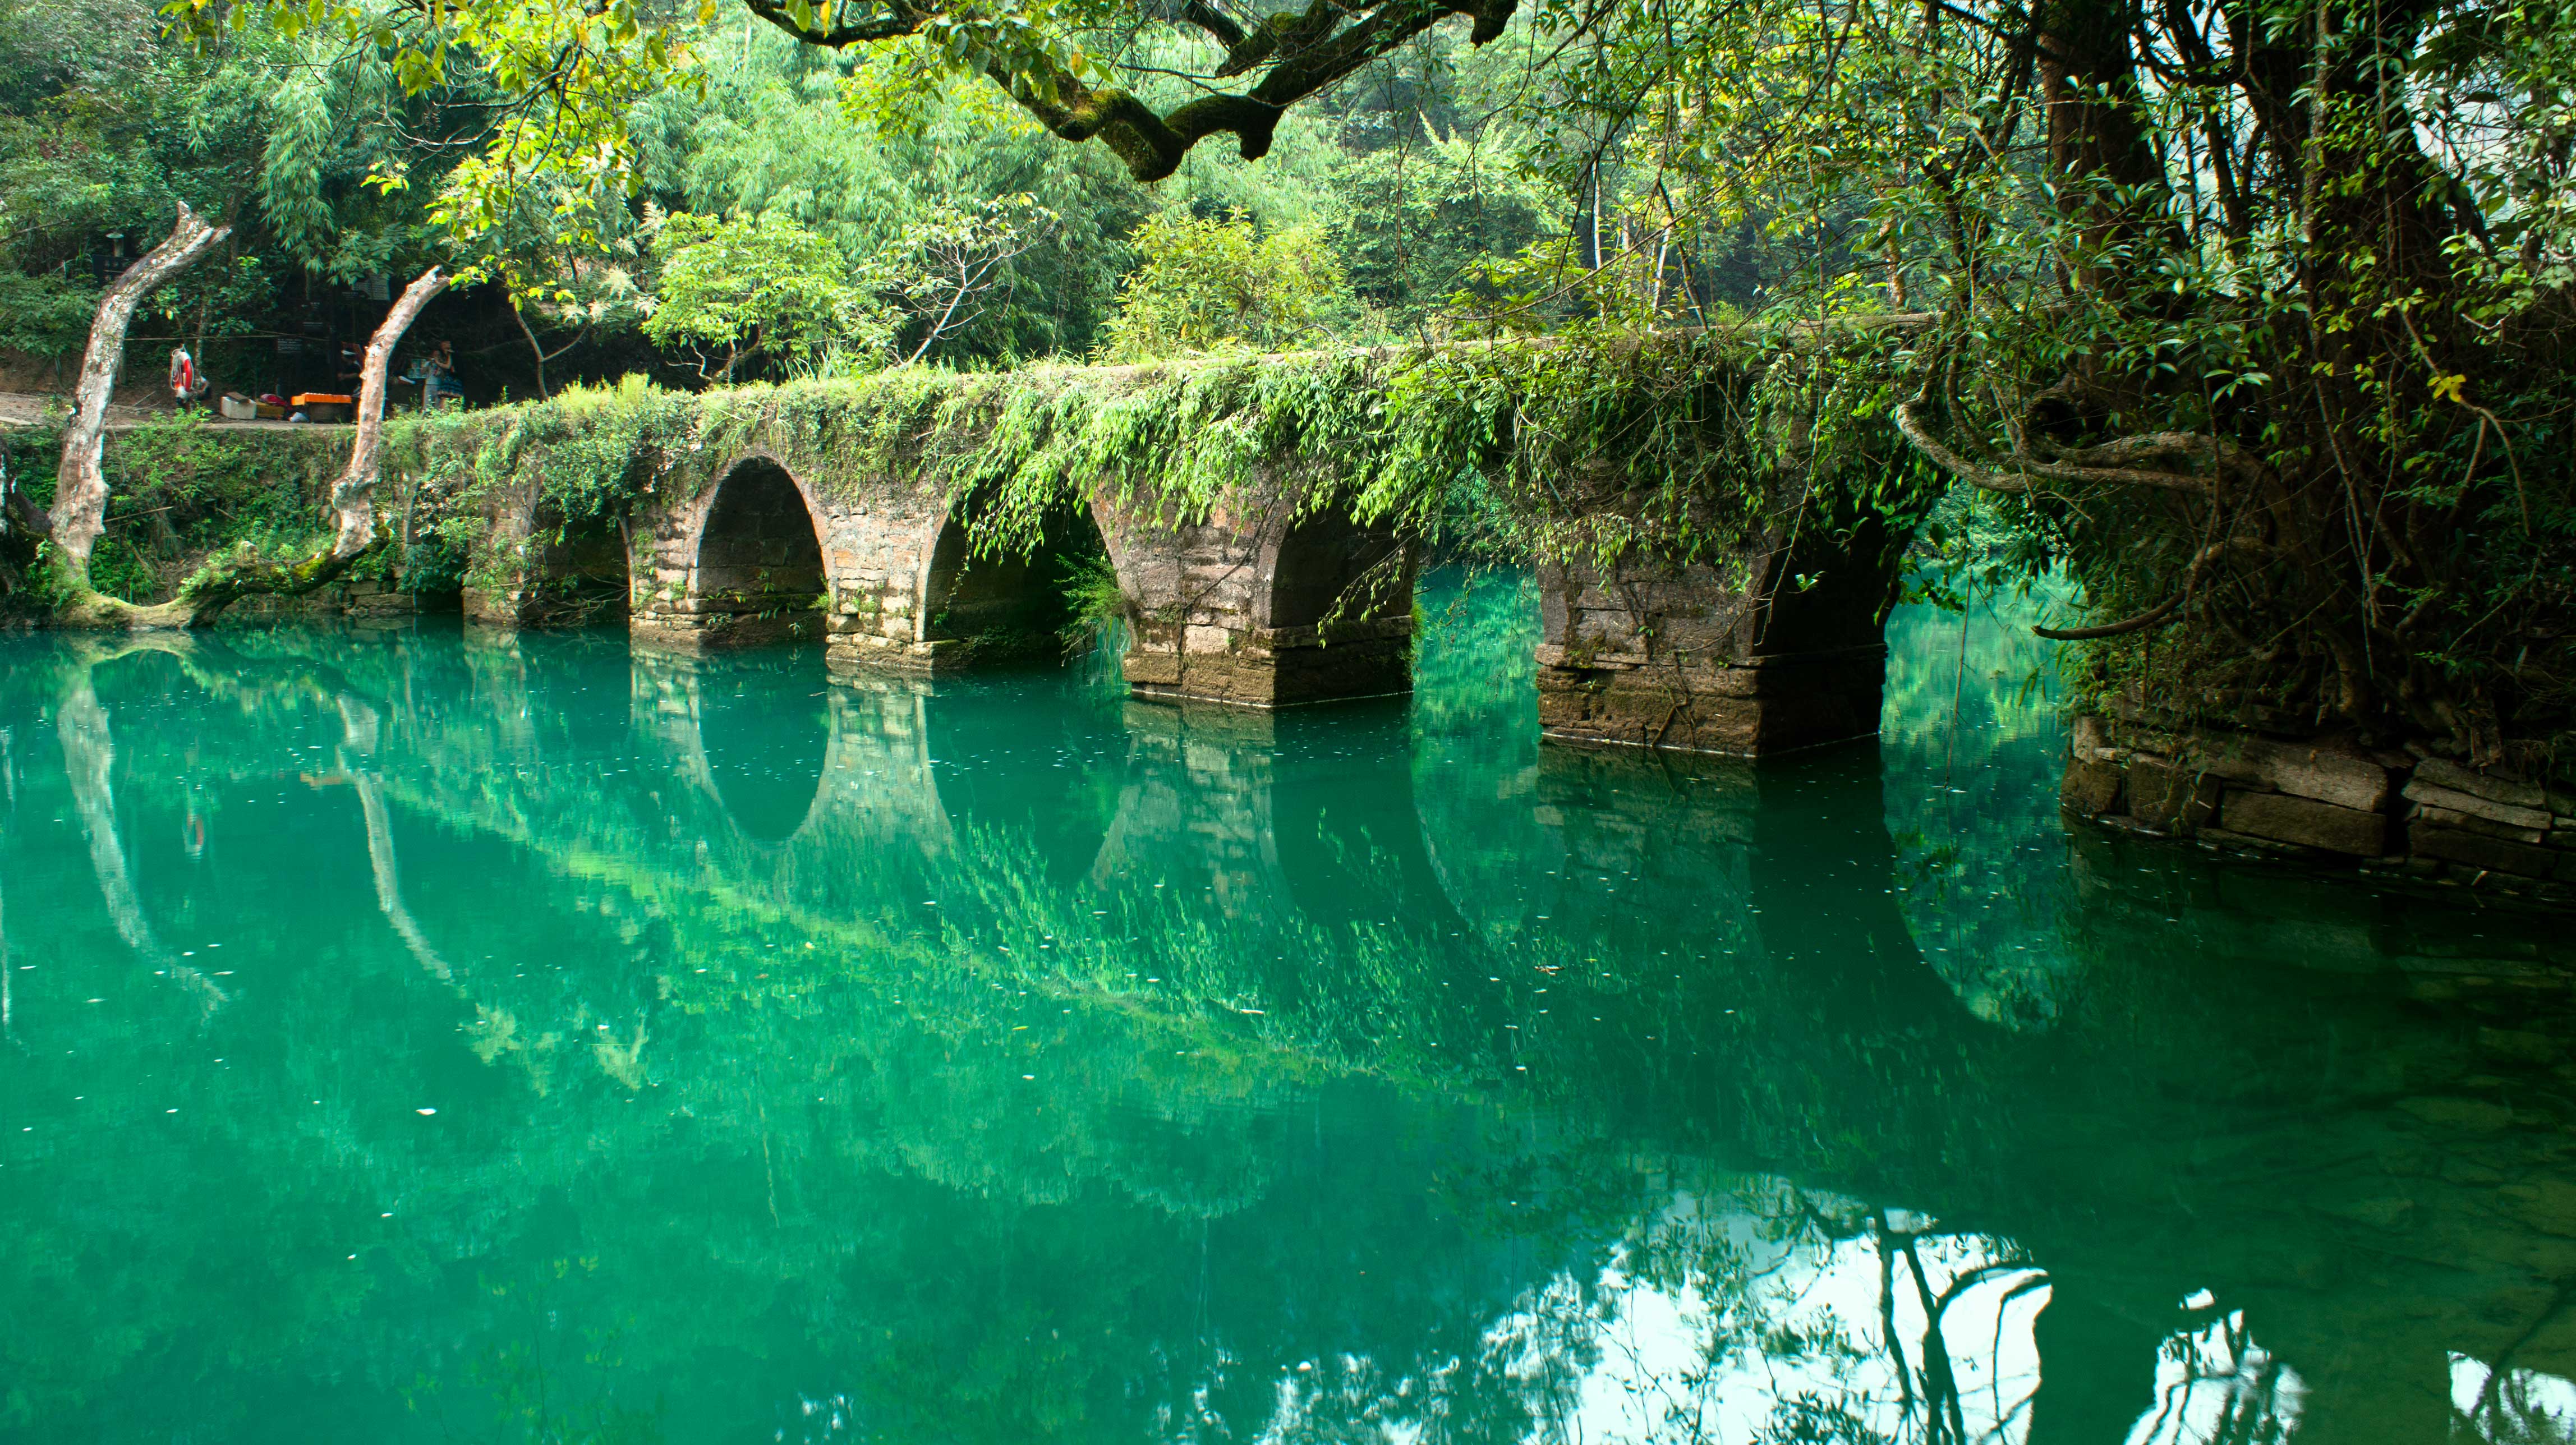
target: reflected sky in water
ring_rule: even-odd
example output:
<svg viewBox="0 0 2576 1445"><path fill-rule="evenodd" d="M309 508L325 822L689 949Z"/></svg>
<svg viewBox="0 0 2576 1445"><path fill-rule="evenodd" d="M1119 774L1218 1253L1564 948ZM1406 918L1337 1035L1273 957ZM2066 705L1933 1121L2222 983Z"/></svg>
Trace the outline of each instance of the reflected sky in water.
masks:
<svg viewBox="0 0 2576 1445"><path fill-rule="evenodd" d="M2551 920L2063 830L2053 806L2061 738L2043 650L2007 605L1897 615L1883 738L1761 765L1538 745L1527 582L1442 576L1426 589L1416 697L1275 715L1129 702L1094 663L973 680L829 679L811 651L698 659L630 650L623 637L400 631L0 640L0 1315L0 1441L1910 1442L2567 1440L2576 1430L2576 1085L2566 929Z"/></svg>

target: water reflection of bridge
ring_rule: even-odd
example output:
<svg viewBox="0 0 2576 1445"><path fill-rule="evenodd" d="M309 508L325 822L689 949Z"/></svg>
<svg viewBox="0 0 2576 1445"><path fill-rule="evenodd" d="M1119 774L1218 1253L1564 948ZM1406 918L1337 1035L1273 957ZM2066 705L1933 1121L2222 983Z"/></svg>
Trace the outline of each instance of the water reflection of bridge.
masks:
<svg viewBox="0 0 2576 1445"><path fill-rule="evenodd" d="M1145 1263L1182 1234L1231 1262L1231 1278L1197 1292L1162 1278L1125 1301L1142 1318L1217 1317L1263 1361L1371 1355L1334 1387L1381 1403L1452 1356L1507 1377L1479 1342L1502 1319L1588 1321L1596 1241L1623 1236L1628 1278L1724 1280L1756 1224L1902 1279L2005 1296L2045 1271L2047 1309L2024 1314L2044 1380L2021 1425L2035 1440L2112 1438L2154 1414L2160 1355L2240 1309L2271 1364L2235 1344L2220 1385L2231 1410L2299 1412L2302 1438L2410 1438L2446 1428L2453 1350L2508 1368L2576 1366L2556 1281L2576 1266L2546 1103L2497 1116L2446 1095L2475 1060L2436 993L2491 989L2559 1006L2553 978L2507 965L2287 981L2225 954L2158 960L2162 906L2098 895L2070 930L2111 957L2049 1033L2011 1034L1976 1020L1912 944L1875 769L1846 760L1757 773L1707 763L1682 772L1511 743L1415 746L1401 709L1315 720L1106 704L1030 712L1006 692L896 681L837 689L789 664L703 663L557 640L330 644L264 637L103 662L68 654L52 693L69 797L119 933L162 966L125 832L138 788L204 770L115 725L119 695L200 687L243 716L223 765L274 777L289 724L333 731L331 774L356 780L371 898L428 988L471 1009L477 1054L545 1083L488 1137L508 1168L384 1162L531 1209L600 1151L641 1164L653 1141L606 1104L651 1085L690 1111L722 1173L757 1157L764 1197L705 1200L707 1229L783 1231L753 1252L790 1276L849 1269L855 1244L827 1201L882 1194L875 1173L948 1189L999 1232L1034 1206L1074 1208L1082 1221L1036 1227L1014 1250ZM617 920L568 988L512 976L492 898ZM1550 1388L1577 1399L1604 1367L1560 1338ZM573 1116L586 1150L531 1161L516 1140ZM1896 1352L1937 1300L1889 1308L1879 1344ZM1217 1391L1257 1418L1267 1377ZM1280 1122L1303 1100L1315 1141L1291 1148ZM655 1169L614 1189L707 1189ZM1919 1341L1905 1358L1910 1391L1935 1372ZM817 945L815 965L775 965L780 943ZM1935 1256L1918 1277L1892 1268L1906 1247ZM188 1010L246 1006L181 988ZM1044 1024L1046 1045L993 1045Z"/></svg>

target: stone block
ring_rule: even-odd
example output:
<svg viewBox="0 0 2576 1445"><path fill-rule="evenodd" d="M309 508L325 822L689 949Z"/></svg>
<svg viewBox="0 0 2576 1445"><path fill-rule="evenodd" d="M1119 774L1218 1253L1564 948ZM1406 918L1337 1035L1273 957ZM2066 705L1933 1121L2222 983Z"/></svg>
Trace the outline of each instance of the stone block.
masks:
<svg viewBox="0 0 2576 1445"><path fill-rule="evenodd" d="M2098 715L2085 714L2075 717L2071 727L2070 748L2074 757L2081 760L2108 761L2115 755L2109 741L2106 721Z"/></svg>
<svg viewBox="0 0 2576 1445"><path fill-rule="evenodd" d="M2477 772L2442 758L2426 758L2416 765L2413 775L2415 781L2516 807L2538 809L2547 808L2547 794L2539 784Z"/></svg>
<svg viewBox="0 0 2576 1445"><path fill-rule="evenodd" d="M2452 828L2420 824L2408 830L2411 852L2479 869L2536 878L2551 877L2562 856L2557 851Z"/></svg>
<svg viewBox="0 0 2576 1445"><path fill-rule="evenodd" d="M2297 856L2309 850L2305 846L2213 826L2206 826L2197 831L2199 841L2228 849L2259 852L2285 856Z"/></svg>
<svg viewBox="0 0 2576 1445"><path fill-rule="evenodd" d="M2540 845L2548 836L2540 829L2520 827L2441 807L2417 804L2412 819L2419 824L2458 829L2526 844Z"/></svg>
<svg viewBox="0 0 2576 1445"><path fill-rule="evenodd" d="M2133 759L2127 767L2128 813L2150 828L2189 833L2215 820L2224 786L2217 777L2164 760L2141 757Z"/></svg>
<svg viewBox="0 0 2576 1445"><path fill-rule="evenodd" d="M2254 769L2259 780L2284 793L2360 812L2376 813L2386 806L2391 788L2390 771L2373 760L2323 746L2285 744L2262 739L2248 738L2235 741L2234 756Z"/></svg>
<svg viewBox="0 0 2576 1445"><path fill-rule="evenodd" d="M2409 782L2404 790L2404 798L2422 806L2440 808L2485 819L2519 829L2541 831L2550 828L2551 816L2543 809L2504 803L2442 786L2422 778L2420 766L2417 778Z"/></svg>
<svg viewBox="0 0 2576 1445"><path fill-rule="evenodd" d="M1181 659L1177 652L1149 651L1139 648L1132 648L1121 661L1124 678L1132 684L1174 684L1181 679Z"/></svg>
<svg viewBox="0 0 2576 1445"><path fill-rule="evenodd" d="M2070 762L2061 781L2061 808L2082 818L2098 817L2117 811L2124 783L2124 770L2116 763L2078 757Z"/></svg>
<svg viewBox="0 0 2576 1445"><path fill-rule="evenodd" d="M1874 735L1880 718L1883 654L1873 652L1809 659L1772 658L1726 668L1541 667L1538 678L1540 719L1544 735L1555 741L1750 756L1821 745Z"/></svg>
<svg viewBox="0 0 2576 1445"><path fill-rule="evenodd" d="M2253 837L2356 856L2375 857L2384 851L2387 819L2384 815L2284 793L2260 793L2230 790L2222 805L2220 817L2225 829Z"/></svg>

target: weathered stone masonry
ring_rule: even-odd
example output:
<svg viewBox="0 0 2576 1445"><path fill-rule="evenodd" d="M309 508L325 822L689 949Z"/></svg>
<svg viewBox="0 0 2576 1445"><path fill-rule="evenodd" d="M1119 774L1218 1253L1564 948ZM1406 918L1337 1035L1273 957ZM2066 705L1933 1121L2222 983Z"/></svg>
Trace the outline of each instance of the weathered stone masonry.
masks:
<svg viewBox="0 0 2576 1445"><path fill-rule="evenodd" d="M2576 895L2576 799L2531 782L2473 770L2445 758L2363 748L2340 738L2303 741L2157 727L2150 719L2085 716L2075 720L2061 794L2062 808L2071 818L2159 836L2193 838L2222 847L2351 862L2396 876L2560 897Z"/></svg>
<svg viewBox="0 0 2576 1445"><path fill-rule="evenodd" d="M1874 735L1886 653L1880 635L1899 550L1875 533L1829 547L1770 536L1735 565L1629 563L1607 578L1577 566L1543 567L1540 717L1550 739L1754 756ZM638 638L684 650L819 636L835 670L952 671L975 663L978 627L1011 611L1014 592L1055 586L1043 565L966 556L964 522L934 485L890 477L824 491L771 451L750 449L708 470L706 483L656 495L629 517L629 623ZM1408 692L1411 678L1413 558L1394 532L1330 512L1300 516L1284 489L1257 492L1194 522L1174 523L1093 499L1085 516L1063 518L1049 544L1106 553L1123 590L1133 637L1123 670L1137 696L1270 707ZM493 536L520 557L516 585L469 597L468 609L488 621L527 622L550 589L545 573L575 554L526 542L545 529L514 513L493 518Z"/></svg>
<svg viewBox="0 0 2576 1445"><path fill-rule="evenodd" d="M771 452L750 450L716 468L708 484L651 500L627 520L632 543L629 624L639 639L689 650L819 635L835 670L950 671L974 663L978 626L1011 610L1013 590L1053 588L1056 580L1028 562L968 557L964 521L935 487L892 479L825 493ZM1413 570L1411 556L1391 532L1328 513L1299 518L1285 499L1261 496L1192 524L1175 525L1094 502L1088 517L1066 518L1064 547L1097 546L1116 568L1134 634L1124 673L1139 696L1268 707L1406 692L1410 687ZM488 622L527 622L552 552L520 543L519 584L469 598L469 609ZM524 539L536 530L526 519L496 518L495 537Z"/></svg>
<svg viewBox="0 0 2576 1445"><path fill-rule="evenodd" d="M1541 567L1543 639L1538 655L1541 720L1548 736L1561 741L1642 746L1754 756L1872 736L1879 731L1886 654L1883 626L1902 550L1873 527L1833 548L1785 536L1769 538L1729 570L1714 566L1626 565L1607 575L1583 565Z"/></svg>

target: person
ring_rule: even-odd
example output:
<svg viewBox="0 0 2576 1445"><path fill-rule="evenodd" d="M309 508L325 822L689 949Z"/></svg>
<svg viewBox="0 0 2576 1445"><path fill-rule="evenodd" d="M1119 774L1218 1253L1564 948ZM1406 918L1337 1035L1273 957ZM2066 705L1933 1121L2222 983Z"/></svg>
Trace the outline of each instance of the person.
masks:
<svg viewBox="0 0 2576 1445"><path fill-rule="evenodd" d="M183 412L200 403L211 385L210 379L200 374L190 353L184 347L174 349L171 356L168 380L176 406Z"/></svg>
<svg viewBox="0 0 2576 1445"><path fill-rule="evenodd" d="M442 404L463 404L463 390L456 378L451 343L442 339L434 345L419 366L423 387L423 410Z"/></svg>

